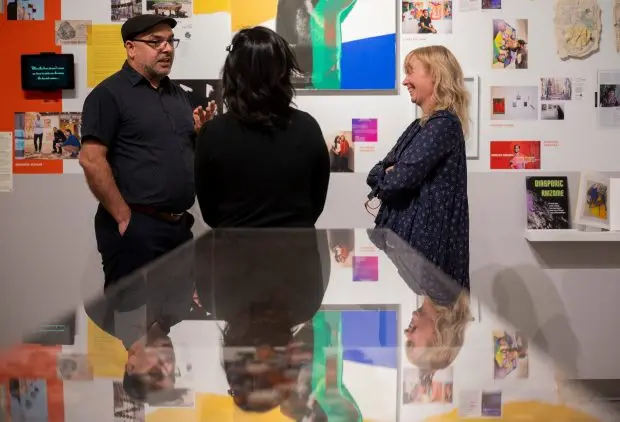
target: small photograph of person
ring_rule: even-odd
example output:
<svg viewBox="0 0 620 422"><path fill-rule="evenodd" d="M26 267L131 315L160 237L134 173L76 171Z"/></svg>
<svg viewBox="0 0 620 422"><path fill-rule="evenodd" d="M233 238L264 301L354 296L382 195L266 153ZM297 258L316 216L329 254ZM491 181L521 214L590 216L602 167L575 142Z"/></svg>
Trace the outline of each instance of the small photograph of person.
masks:
<svg viewBox="0 0 620 422"><path fill-rule="evenodd" d="M66 141L62 144L62 148L60 154L68 156L67 158L78 158L80 147L80 142L75 134L69 129L65 129Z"/></svg>
<svg viewBox="0 0 620 422"><path fill-rule="evenodd" d="M571 100L573 90L571 78L564 77L560 78L556 77L557 78L540 78L540 89L541 94L540 99L544 101L566 101Z"/></svg>
<svg viewBox="0 0 620 422"><path fill-rule="evenodd" d="M44 7L44 0L8 0L7 5L7 20L45 20Z"/></svg>
<svg viewBox="0 0 620 422"><path fill-rule="evenodd" d="M423 10L422 15L419 19L418 24L418 29L419 27L418 33L436 33L437 31L432 24L428 9L424 9L426 10Z"/></svg>
<svg viewBox="0 0 620 422"><path fill-rule="evenodd" d="M600 85L600 107L616 107L620 106L620 85Z"/></svg>
<svg viewBox="0 0 620 422"><path fill-rule="evenodd" d="M15 157L25 159L49 160L68 159L78 159L81 146L81 138L80 134L81 122L81 113L72 113L68 112L58 113L50 113L27 112L23 113L15 113L15 132L23 133L23 142L18 142L18 136L15 137Z"/></svg>
<svg viewBox="0 0 620 422"><path fill-rule="evenodd" d="M415 1L411 0L402 0L402 34L452 34L452 18L453 4L452 0Z"/></svg>
<svg viewBox="0 0 620 422"><path fill-rule="evenodd" d="M521 145L517 144L513 146L513 155L510 161L510 169L525 169L525 165L529 159L521 152Z"/></svg>
<svg viewBox="0 0 620 422"><path fill-rule="evenodd" d="M34 119L33 128L34 152L37 153L41 152L42 148L44 122L41 119L41 114L36 114Z"/></svg>
<svg viewBox="0 0 620 422"><path fill-rule="evenodd" d="M541 105L541 120L564 120L564 105L559 103L549 103Z"/></svg>
<svg viewBox="0 0 620 422"><path fill-rule="evenodd" d="M354 230L344 229L332 229L328 231L328 237L330 252L333 262L335 262L338 267L352 267L353 258L355 250L355 235Z"/></svg>
<svg viewBox="0 0 620 422"><path fill-rule="evenodd" d="M493 42L492 46L493 50L492 69L528 69L528 19L493 19Z"/></svg>
<svg viewBox="0 0 620 422"><path fill-rule="evenodd" d="M330 156L330 168L331 172L354 172L354 149L352 139L352 131L347 131L345 132L340 132L332 138L328 140L328 145Z"/></svg>
<svg viewBox="0 0 620 422"><path fill-rule="evenodd" d="M56 127L53 127L53 135L54 137L53 142L53 146L52 146L54 155L55 154L62 154L62 146L67 140L67 138L64 132Z"/></svg>
<svg viewBox="0 0 620 422"><path fill-rule="evenodd" d="M142 15L142 0L111 0L111 19L113 22L124 21L129 19L137 15ZM148 11L148 4L147 9Z"/></svg>

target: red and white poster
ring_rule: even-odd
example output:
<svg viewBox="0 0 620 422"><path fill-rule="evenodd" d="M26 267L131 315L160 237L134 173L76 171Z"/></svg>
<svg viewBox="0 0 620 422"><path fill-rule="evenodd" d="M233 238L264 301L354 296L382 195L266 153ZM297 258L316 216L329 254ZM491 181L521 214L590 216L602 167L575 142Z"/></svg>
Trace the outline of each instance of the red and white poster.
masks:
<svg viewBox="0 0 620 422"><path fill-rule="evenodd" d="M490 146L490 166L491 170L541 170L541 145L539 140L503 140L501 141L491 141Z"/></svg>

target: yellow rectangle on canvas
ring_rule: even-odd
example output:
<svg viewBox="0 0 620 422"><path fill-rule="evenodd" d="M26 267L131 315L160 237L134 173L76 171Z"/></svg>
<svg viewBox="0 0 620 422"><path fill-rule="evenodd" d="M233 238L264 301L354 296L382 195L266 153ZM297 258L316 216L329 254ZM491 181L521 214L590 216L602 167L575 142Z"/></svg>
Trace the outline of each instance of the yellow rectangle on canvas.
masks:
<svg viewBox="0 0 620 422"><path fill-rule="evenodd" d="M230 12L230 0L193 0L193 14L209 14L221 12Z"/></svg>
<svg viewBox="0 0 620 422"><path fill-rule="evenodd" d="M93 88L105 79L120 69L124 62L126 57L126 53L121 35L121 25L117 24L111 24L109 25L92 25L89 35L89 41L87 45L87 87Z"/></svg>
<svg viewBox="0 0 620 422"><path fill-rule="evenodd" d="M262 24L270 20L275 19L277 8L277 0L230 0L231 4L231 11L232 31L235 32L243 28Z"/></svg>

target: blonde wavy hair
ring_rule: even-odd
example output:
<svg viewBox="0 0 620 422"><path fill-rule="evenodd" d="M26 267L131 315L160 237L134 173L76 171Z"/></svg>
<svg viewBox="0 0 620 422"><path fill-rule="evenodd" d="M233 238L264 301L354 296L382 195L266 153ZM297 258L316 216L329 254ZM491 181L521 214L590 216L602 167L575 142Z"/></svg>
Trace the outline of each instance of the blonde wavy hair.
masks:
<svg viewBox="0 0 620 422"><path fill-rule="evenodd" d="M470 300L469 293L464 289L459 295L455 303L449 306L442 306L434 304L436 310L437 316L434 321L435 322L434 335L429 344L424 347L424 351L420 354L416 356L410 348L406 352L407 358L411 363L419 368L434 371L445 369L453 363L460 351L464 343L466 329L471 321L472 317L470 310Z"/></svg>
<svg viewBox="0 0 620 422"><path fill-rule="evenodd" d="M466 138L469 130L469 117L470 95L465 86L463 71L458 61L451 51L442 45L434 45L417 48L408 53L405 59L404 69L406 74L410 74L412 67L412 61L415 57L421 62L434 81L434 91L433 95L435 102L433 109L420 120L422 124L426 123L429 116L436 111L447 110L455 113L460 120L463 132Z"/></svg>

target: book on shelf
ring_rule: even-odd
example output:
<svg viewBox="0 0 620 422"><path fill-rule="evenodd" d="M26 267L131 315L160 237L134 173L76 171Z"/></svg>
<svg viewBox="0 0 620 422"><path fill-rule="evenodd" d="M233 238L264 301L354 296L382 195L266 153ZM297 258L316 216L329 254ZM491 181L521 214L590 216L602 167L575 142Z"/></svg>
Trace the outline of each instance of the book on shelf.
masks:
<svg viewBox="0 0 620 422"><path fill-rule="evenodd" d="M566 176L528 176L526 180L527 212L527 228L531 230L558 229L570 229L570 224L568 186L568 180Z"/></svg>

